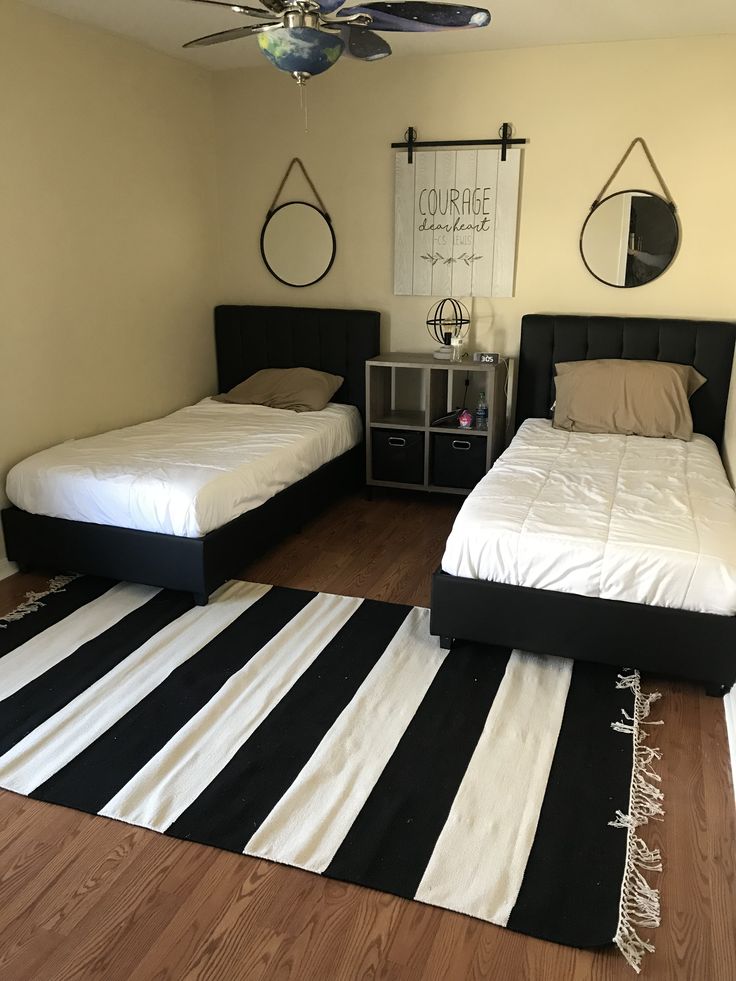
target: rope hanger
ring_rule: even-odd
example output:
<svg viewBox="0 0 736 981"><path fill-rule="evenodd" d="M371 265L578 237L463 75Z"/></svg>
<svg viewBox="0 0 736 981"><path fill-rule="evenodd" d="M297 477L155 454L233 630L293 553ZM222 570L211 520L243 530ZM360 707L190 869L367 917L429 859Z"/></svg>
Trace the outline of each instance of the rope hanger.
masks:
<svg viewBox="0 0 736 981"><path fill-rule="evenodd" d="M637 143L640 144L657 179L664 194L665 199L672 209L676 211L676 205L647 145L643 137L637 137L632 141L606 183L604 185L591 206L591 211L599 204L605 193L616 177Z"/></svg>
<svg viewBox="0 0 736 981"><path fill-rule="evenodd" d="M277 203L291 172L295 165L298 165L301 170L315 197L319 204L321 209L328 221L331 221L326 208L318 192L303 163L300 158L294 157L291 161L281 182L268 212L269 217L276 208Z"/></svg>

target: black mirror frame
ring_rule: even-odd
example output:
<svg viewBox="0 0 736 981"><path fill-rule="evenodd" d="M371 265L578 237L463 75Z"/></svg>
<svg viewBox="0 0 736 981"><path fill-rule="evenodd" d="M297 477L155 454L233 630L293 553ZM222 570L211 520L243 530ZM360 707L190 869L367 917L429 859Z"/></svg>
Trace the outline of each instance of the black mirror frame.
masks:
<svg viewBox="0 0 736 981"><path fill-rule="evenodd" d="M604 285L618 289L630 289L648 285L661 277L665 271L669 269L679 252L681 241L681 228L678 218L677 210L674 204L655 192L636 188L629 188L610 194L596 202L585 219L579 237L579 251L585 267L594 278ZM639 194L657 198L664 203L671 212L677 233L677 240L675 249L669 261L661 270L658 275L647 282L629 286L610 283L599 276L590 268L583 251L583 238L587 225L591 218L604 203L623 194Z"/></svg>
<svg viewBox="0 0 736 981"><path fill-rule="evenodd" d="M304 288L314 285L322 280L330 272L335 260L337 247L336 238L330 217L326 212L312 203L301 200L291 200L284 203L269 211L261 231L260 242L260 248L261 256L265 266L273 277L284 285L293 288ZM322 274L315 279L308 283L298 284L291 283L285 280L275 272L267 260L264 246L266 231L271 220L280 210L295 204L300 204L311 208L323 217L330 232L332 243L332 251L329 263Z"/></svg>

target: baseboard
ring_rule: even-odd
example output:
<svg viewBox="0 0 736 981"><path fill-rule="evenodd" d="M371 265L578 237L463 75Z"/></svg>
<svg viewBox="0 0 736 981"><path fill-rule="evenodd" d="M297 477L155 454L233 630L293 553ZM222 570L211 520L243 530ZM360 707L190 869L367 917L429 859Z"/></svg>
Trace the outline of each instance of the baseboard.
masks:
<svg viewBox="0 0 736 981"><path fill-rule="evenodd" d="M734 791L734 795L736 798L736 687L723 699L727 726L731 763L732 783Z"/></svg>
<svg viewBox="0 0 736 981"><path fill-rule="evenodd" d="M0 557L0 580L4 579L16 573L18 570L16 563L10 561L3 557Z"/></svg>

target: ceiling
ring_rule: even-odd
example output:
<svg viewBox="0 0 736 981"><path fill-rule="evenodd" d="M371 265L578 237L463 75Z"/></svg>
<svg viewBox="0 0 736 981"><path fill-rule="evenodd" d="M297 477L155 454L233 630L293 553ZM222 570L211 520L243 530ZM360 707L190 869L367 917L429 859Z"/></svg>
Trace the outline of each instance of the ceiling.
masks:
<svg viewBox="0 0 736 981"><path fill-rule="evenodd" d="M728 34L736 34L736 2L730 0L568 0L486 0L494 19L487 29L419 35L386 35L396 55L443 53L503 49L556 44ZM24 0L33 6L122 35L209 69L218 70L265 64L254 39L248 38L201 49L182 51L181 44L199 36L254 22L230 11L179 0ZM256 7L259 0L243 0ZM483 5L485 0L467 0Z"/></svg>

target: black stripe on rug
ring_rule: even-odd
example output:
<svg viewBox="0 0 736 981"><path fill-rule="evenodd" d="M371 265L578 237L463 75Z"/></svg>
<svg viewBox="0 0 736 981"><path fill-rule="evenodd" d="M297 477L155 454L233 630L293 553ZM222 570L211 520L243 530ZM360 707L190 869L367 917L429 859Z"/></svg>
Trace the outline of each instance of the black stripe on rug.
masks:
<svg viewBox="0 0 736 981"><path fill-rule="evenodd" d="M81 753L31 793L31 797L96 813L212 698L234 673L238 671L276 634L314 598L316 593L285 588L272 588L200 650L173 671L165 680Z"/></svg>
<svg viewBox="0 0 736 981"><path fill-rule="evenodd" d="M242 853L250 838L288 789L341 712L350 701L381 656L410 611L410 607L365 600L212 782L167 830L167 834Z"/></svg>
<svg viewBox="0 0 736 981"><path fill-rule="evenodd" d="M101 678L158 632L193 606L190 594L161 591L117 623L80 647L48 670L7 698L0 702L0 756Z"/></svg>
<svg viewBox="0 0 736 981"><path fill-rule="evenodd" d="M409 898L414 897L486 721L487 716L505 672L510 653L509 649L493 648L481 649L475 644L456 642L451 653L444 661L397 747L357 818L324 874Z"/></svg>
<svg viewBox="0 0 736 981"><path fill-rule="evenodd" d="M60 622L72 613L98 598L118 583L113 581L94 577L81 577L73 580L61 589L43 597L37 610L24 616L20 619L5 622L0 630L0 657L14 650L52 626Z"/></svg>
<svg viewBox="0 0 736 981"><path fill-rule="evenodd" d="M507 925L510 929L571 946L588 947L610 944L618 927L620 888L626 853L626 833L609 825L617 810L628 812L632 753L631 740L612 729L611 723L621 718L621 708L631 711L631 692L616 688L617 668L586 662L575 662L563 719L534 841L519 894Z"/></svg>

